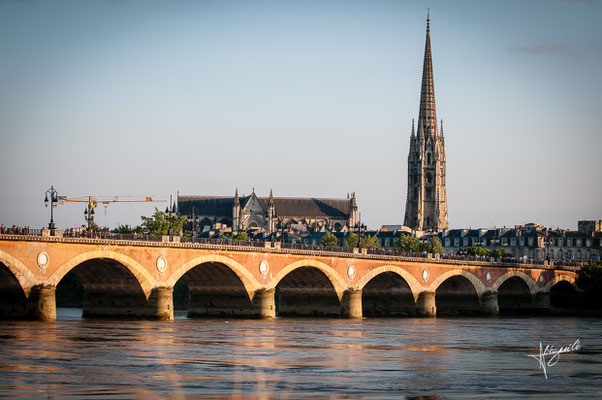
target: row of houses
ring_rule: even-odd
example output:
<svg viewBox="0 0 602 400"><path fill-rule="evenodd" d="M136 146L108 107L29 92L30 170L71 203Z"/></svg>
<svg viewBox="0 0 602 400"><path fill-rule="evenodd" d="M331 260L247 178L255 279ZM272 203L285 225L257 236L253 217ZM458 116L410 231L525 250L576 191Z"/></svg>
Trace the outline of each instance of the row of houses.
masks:
<svg viewBox="0 0 602 400"><path fill-rule="evenodd" d="M453 229L440 232L435 235L423 235L417 239L427 241L434 236L438 237L446 254L456 254L465 252L469 248L482 248L492 251L503 249L513 258L531 261L559 260L568 261L575 261L598 260L602 259L602 221L579 221L577 231L562 229L551 229L535 224L518 225L513 228L477 229ZM272 241L281 241L295 244L320 245L326 231L314 232L304 235L289 231L274 232L270 233L260 229L246 230L251 240ZM395 243L401 235L414 235L412 231L400 226L384 226L379 230L370 230L362 231L361 235L372 235L376 237L381 248L388 249L395 249ZM218 238L229 232L226 227L217 226L216 228L202 233L200 237L213 238ZM339 246L343 246L350 232L332 232L338 240Z"/></svg>

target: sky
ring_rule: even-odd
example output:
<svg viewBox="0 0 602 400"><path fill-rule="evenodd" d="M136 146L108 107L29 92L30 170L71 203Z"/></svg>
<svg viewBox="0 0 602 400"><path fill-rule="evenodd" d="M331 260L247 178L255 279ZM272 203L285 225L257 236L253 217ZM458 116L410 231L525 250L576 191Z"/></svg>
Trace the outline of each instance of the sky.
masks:
<svg viewBox="0 0 602 400"><path fill-rule="evenodd" d="M501 227L530 222L575 230L579 219L602 219L602 2L597 0L424 1L354 0L284 0L76 1L0 0L0 223L41 228L49 222L50 210L43 205L44 193L53 184L59 194L72 198L83 196L214 195L248 194L254 189L259 196L294 197L343 198L356 191L362 221L372 228L403 222L407 185L407 159L412 119L418 116L427 8L430 12L437 117L443 119L447 161L447 191L450 228ZM135 225L165 203L114 203L96 212L96 221L100 226ZM55 221L60 229L84 224L83 204L67 203L55 208Z"/></svg>

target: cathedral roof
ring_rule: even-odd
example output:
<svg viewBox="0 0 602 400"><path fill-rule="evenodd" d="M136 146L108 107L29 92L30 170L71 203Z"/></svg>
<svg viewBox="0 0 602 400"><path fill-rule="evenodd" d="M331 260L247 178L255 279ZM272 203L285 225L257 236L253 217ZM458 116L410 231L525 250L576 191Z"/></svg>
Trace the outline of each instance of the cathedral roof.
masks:
<svg viewBox="0 0 602 400"><path fill-rule="evenodd" d="M280 217L311 217L348 218L350 211L350 201L347 199L327 198L303 198L273 197L274 206L276 210L276 215ZM227 217L231 217L235 197L179 195L178 200L178 208L180 213L184 215L191 215L193 204L195 215L213 215ZM268 209L269 197L257 197L264 210ZM239 197L241 208L245 207L251 196Z"/></svg>

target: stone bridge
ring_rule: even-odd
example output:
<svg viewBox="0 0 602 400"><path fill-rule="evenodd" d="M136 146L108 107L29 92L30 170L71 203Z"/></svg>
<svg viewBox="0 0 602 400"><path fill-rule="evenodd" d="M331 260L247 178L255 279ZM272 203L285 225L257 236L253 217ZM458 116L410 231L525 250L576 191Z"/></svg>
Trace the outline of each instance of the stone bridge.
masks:
<svg viewBox="0 0 602 400"><path fill-rule="evenodd" d="M384 316L429 316L466 313L470 314L495 315L500 311L543 312L551 308L555 291L574 291L575 268L568 268L487 262L449 260L321 251L281 249L269 242L265 248L235 245L155 242L145 241L0 235L0 318L52 320L56 318L56 287L70 271L81 281L84 290L83 317L132 317L156 319L174 319L173 287L178 281L183 282L189 289L188 316L272 318L278 316L337 316L353 318Z"/></svg>

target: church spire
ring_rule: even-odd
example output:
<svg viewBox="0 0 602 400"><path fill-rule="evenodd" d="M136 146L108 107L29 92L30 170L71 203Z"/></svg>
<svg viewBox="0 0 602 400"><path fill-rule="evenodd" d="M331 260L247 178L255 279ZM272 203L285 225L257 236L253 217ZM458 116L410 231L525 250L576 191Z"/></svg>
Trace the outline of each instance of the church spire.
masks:
<svg viewBox="0 0 602 400"><path fill-rule="evenodd" d="M430 38L430 18L427 13L427 21L426 34L425 49L423 65L422 83L421 92L419 116L419 121L418 125L419 129L418 136L422 134L426 136L430 134L435 135L437 122L436 116L434 86L432 60ZM426 132L420 132L421 125Z"/></svg>

